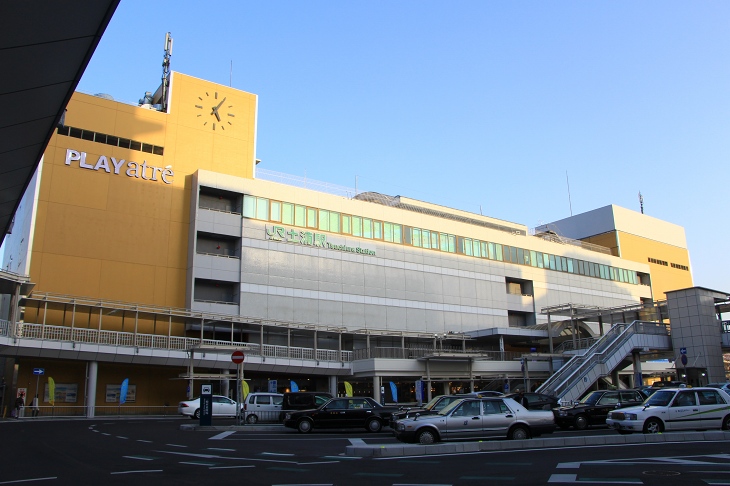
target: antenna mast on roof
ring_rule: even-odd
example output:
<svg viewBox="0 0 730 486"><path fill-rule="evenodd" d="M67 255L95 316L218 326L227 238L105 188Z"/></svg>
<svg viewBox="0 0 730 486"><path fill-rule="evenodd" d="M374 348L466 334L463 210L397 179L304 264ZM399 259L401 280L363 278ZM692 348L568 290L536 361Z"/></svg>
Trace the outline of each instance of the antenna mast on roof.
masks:
<svg viewBox="0 0 730 486"><path fill-rule="evenodd" d="M165 52L162 65L163 69L162 82L162 111L167 113L168 103L169 82L170 70L170 59L172 55L173 40L169 31L165 38Z"/></svg>
<svg viewBox="0 0 730 486"><path fill-rule="evenodd" d="M639 198L641 214L644 214L644 212L643 197L641 193L640 191L638 194L638 198Z"/></svg>

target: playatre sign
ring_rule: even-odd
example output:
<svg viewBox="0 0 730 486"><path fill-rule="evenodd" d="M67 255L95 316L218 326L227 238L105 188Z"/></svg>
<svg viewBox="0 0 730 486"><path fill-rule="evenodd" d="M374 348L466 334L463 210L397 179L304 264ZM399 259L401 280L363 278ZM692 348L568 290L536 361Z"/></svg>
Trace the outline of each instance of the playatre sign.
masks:
<svg viewBox="0 0 730 486"><path fill-rule="evenodd" d="M65 161L65 165L70 166L76 162L80 168L98 171L102 170L108 173L118 175L123 172L127 177L139 178L152 181L157 181L159 175L159 180L166 184L171 184L174 174L171 164L163 168L147 165L146 160L142 164L132 161L128 162L122 159L100 155L96 161L91 160L87 161L87 153L78 151L71 149L67 149Z"/></svg>
<svg viewBox="0 0 730 486"><path fill-rule="evenodd" d="M326 240L326 235L324 234L307 231L301 231L294 229L287 230L286 228L279 226L270 226L266 225L266 237L270 240L323 248L333 250L360 254L364 255L375 256L375 251L359 247L353 247L342 245L332 244Z"/></svg>

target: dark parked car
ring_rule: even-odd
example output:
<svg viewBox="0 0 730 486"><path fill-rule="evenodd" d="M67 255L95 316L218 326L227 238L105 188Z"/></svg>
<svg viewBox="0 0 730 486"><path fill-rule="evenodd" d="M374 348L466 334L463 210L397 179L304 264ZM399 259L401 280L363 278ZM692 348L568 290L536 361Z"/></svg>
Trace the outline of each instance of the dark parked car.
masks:
<svg viewBox="0 0 730 486"><path fill-rule="evenodd" d="M549 395L530 392L524 393L522 394L527 403L521 399L520 394L516 392L505 395L507 397L513 399L524 406L529 410L551 410L560 406L558 399L556 397Z"/></svg>
<svg viewBox="0 0 730 486"><path fill-rule="evenodd" d="M388 425L392 414L400 409L396 406L387 407L380 404L370 397L349 397L345 398L333 398L319 408L285 413L284 427L297 429L300 433L308 433L315 428L357 428L361 427L371 432L379 432L384 425Z"/></svg>
<svg viewBox="0 0 730 486"><path fill-rule="evenodd" d="M474 397L476 396L473 394L456 394L452 395L440 395L435 397L425 405L422 407L407 408L404 410L393 413L390 420L390 427L393 428L395 421L404 418L414 417L417 412L420 415L431 415L437 413L451 403L461 398Z"/></svg>
<svg viewBox="0 0 730 486"><path fill-rule="evenodd" d="M286 392L283 396L281 411L279 417L280 422L284 420L286 412L311 409L317 408L333 398L332 394L325 392Z"/></svg>
<svg viewBox="0 0 730 486"><path fill-rule="evenodd" d="M605 425L609 413L615 409L638 405L642 403L648 397L637 389L628 389L626 390L602 390L592 391L579 402L571 407L563 407L553 410L556 424L563 429L571 427L582 431L592 425Z"/></svg>

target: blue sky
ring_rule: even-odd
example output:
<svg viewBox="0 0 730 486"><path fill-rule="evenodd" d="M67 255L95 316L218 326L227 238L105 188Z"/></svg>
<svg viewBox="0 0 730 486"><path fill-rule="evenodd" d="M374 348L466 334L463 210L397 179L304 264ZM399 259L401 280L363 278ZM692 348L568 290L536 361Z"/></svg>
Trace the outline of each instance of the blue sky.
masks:
<svg viewBox="0 0 730 486"><path fill-rule="evenodd" d="M173 70L224 84L232 86L259 95L258 156L262 168L348 186L393 195L403 195L533 226L570 216L596 208L611 204L639 210L638 193L644 194L645 213L686 227L695 285L730 292L726 250L730 232L726 223L730 108L730 2L570 2L410 1L324 2L122 1L78 87L81 92L111 94L116 100L133 103L160 84L164 34L174 35ZM566 181L566 170L570 181L570 203Z"/></svg>

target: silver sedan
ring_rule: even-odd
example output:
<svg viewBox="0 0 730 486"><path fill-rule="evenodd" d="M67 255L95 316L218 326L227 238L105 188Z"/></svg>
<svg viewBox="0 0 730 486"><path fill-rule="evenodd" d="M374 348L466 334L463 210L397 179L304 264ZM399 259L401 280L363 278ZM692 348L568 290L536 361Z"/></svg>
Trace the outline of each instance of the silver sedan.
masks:
<svg viewBox="0 0 730 486"><path fill-rule="evenodd" d="M494 437L503 437L516 440L525 439L554 431L556 427L552 411L530 411L510 398L465 398L451 403L435 415L417 416L396 421L393 433L399 441L427 444L445 440L472 439Z"/></svg>

